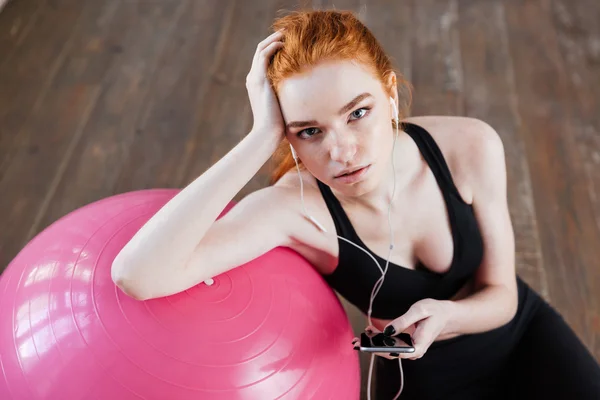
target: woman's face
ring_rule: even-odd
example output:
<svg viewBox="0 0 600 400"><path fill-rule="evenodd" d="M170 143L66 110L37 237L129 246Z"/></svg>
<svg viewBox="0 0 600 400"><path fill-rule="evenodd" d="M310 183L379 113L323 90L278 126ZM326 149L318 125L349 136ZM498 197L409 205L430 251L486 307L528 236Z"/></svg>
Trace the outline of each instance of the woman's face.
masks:
<svg viewBox="0 0 600 400"><path fill-rule="evenodd" d="M364 194L374 189L380 182L389 166L389 160L393 143L392 106L381 82L363 67L349 61L338 61L321 64L304 73L288 78L279 87L278 96L286 127L286 136L307 169L315 177L344 195L352 197ZM351 178L338 176L345 170L352 170L367 166L364 170Z"/></svg>

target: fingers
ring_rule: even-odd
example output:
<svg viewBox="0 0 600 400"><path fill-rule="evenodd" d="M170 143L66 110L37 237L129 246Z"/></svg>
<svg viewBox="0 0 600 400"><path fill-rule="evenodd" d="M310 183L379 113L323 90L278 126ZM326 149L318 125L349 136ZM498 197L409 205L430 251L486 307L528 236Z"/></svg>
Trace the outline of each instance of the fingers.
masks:
<svg viewBox="0 0 600 400"><path fill-rule="evenodd" d="M374 326L372 325L368 325L365 329L366 332L369 333L381 333L381 331Z"/></svg>
<svg viewBox="0 0 600 400"><path fill-rule="evenodd" d="M376 355L380 357L381 357L392 360L398 359L400 355L399 353L392 352L390 353L373 353Z"/></svg>
<svg viewBox="0 0 600 400"><path fill-rule="evenodd" d="M277 31L270 35L258 44L254 57L254 64L258 60L262 58L268 58L267 55L272 53L273 48L273 44L279 43L280 44L284 44L279 41L283 36L283 31ZM278 45L274 46L278 48Z"/></svg>
<svg viewBox="0 0 600 400"><path fill-rule="evenodd" d="M413 336L416 329L416 324L414 324L408 327L408 328L404 330L404 333L406 333L410 335L411 337Z"/></svg>
<svg viewBox="0 0 600 400"><path fill-rule="evenodd" d="M282 31L277 31L259 43L255 52L251 68L246 78L246 86L253 85L261 85L265 83L266 79L266 67L270 61L271 57L279 48L283 47L283 42L279 41L283 35Z"/></svg>
<svg viewBox="0 0 600 400"><path fill-rule="evenodd" d="M416 328L411 338L413 342L413 346L414 346L416 350L418 345L425 342L426 337L429 336L431 328L430 329L430 324L427 323L427 321L423 321L423 323L420 323Z"/></svg>
<svg viewBox="0 0 600 400"><path fill-rule="evenodd" d="M260 61L262 66L266 66L270 61L271 56L275 53L275 51L284 46L283 42L277 41L279 42L274 42L269 45L260 53L259 58Z"/></svg>
<svg viewBox="0 0 600 400"><path fill-rule="evenodd" d="M257 49L256 53L258 54L259 53L268 46L271 42L277 38L281 37L283 34L283 30L279 30L274 32L273 33L263 40L257 45Z"/></svg>
<svg viewBox="0 0 600 400"><path fill-rule="evenodd" d="M418 359L422 357L429 347L429 343L428 343L433 335L432 330L432 324L422 323L416 329L412 338L413 340L413 345L415 349L414 353L411 354L411 359Z"/></svg>
<svg viewBox="0 0 600 400"><path fill-rule="evenodd" d="M376 355L378 355L377 356L392 360L397 359L401 356L401 354L394 352L389 353L375 352L376 353L371 353ZM359 350L360 343L360 339L356 337L352 339L352 343L354 350Z"/></svg>
<svg viewBox="0 0 600 400"><path fill-rule="evenodd" d="M386 326L383 333L389 336L396 335L403 332L414 324L422 319L421 315L409 309L407 313L400 317L396 319Z"/></svg>
<svg viewBox="0 0 600 400"><path fill-rule="evenodd" d="M400 317L396 319L386 326L383 332L389 336L395 335L401 333L405 331L414 324L430 316L426 303L424 301L420 301L412 305L407 312Z"/></svg>

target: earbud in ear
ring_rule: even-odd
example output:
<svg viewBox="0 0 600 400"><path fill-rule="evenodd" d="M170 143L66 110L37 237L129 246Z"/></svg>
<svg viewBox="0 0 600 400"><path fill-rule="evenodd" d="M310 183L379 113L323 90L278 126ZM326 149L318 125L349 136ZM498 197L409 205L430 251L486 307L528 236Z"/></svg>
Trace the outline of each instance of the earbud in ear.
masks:
<svg viewBox="0 0 600 400"><path fill-rule="evenodd" d="M397 123L399 118L399 113L395 102L393 98L391 97L389 98L393 109L393 118Z"/></svg>

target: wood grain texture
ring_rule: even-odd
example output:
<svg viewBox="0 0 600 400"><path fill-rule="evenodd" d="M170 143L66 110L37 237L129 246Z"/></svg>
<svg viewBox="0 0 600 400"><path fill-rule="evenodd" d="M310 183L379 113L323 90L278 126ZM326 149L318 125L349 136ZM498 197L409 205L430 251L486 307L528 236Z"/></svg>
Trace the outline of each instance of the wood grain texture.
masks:
<svg viewBox="0 0 600 400"><path fill-rule="evenodd" d="M581 159L582 177L582 197L583 207L587 208L585 224L580 227L580 234L585 241L580 244L585 253L580 255L584 263L582 271L587 285L587 291L582 294L587 305L584 309L586 322L590 326L587 343L593 353L600 359L600 301L597 295L600 291L600 263L596 257L600 254L597 250L595 255L586 249L597 249L600 232L600 51L600 8L597 2L588 1L567 2L563 0L555 0L552 4L552 14L560 51L565 64L566 83L569 91L568 99L571 113L570 124L573 134L574 144L578 152L575 156Z"/></svg>
<svg viewBox="0 0 600 400"><path fill-rule="evenodd" d="M459 5L460 33L460 44L464 74L464 91L465 115L486 121L497 131L503 142L506 160L508 201L515 237L516 263L517 273L549 301L549 296L538 232L535 210L533 202L530 173L527 163L527 156L522 138L518 134L520 123L513 68L508 46L508 35L502 1L484 2L473 0L460 0Z"/></svg>
<svg viewBox="0 0 600 400"><path fill-rule="evenodd" d="M135 123L134 132L130 149L118 176L113 192L118 193L134 190L158 187L179 187L181 183L179 178L182 167L182 157L189 149L190 144L198 140L194 136L200 111L212 100L205 97L215 59L214 52L220 38L224 33L223 28L229 26L226 22L233 9L233 3L225 4L221 7L214 7L211 0L194 0L189 4L158 62L152 90L148 95L149 104Z"/></svg>
<svg viewBox="0 0 600 400"><path fill-rule="evenodd" d="M0 0L0 47L2 57L0 60L0 68L5 64L10 62L15 51L23 42L27 36L32 30L44 7L45 0L30 0L10 1ZM1 5L4 1L4 6Z"/></svg>
<svg viewBox="0 0 600 400"><path fill-rule="evenodd" d="M557 308L590 349L594 347L598 301L597 281L600 237L596 219L597 211L591 198L591 186L586 169L586 163L578 143L578 126L581 121L578 110L577 99L571 86L570 77L571 72L560 50L559 36L553 22L552 2L543 0L522 2L505 3L511 53L515 70L515 80L519 102L519 111L522 121L518 131L524 142L532 178L532 184L541 244L552 304Z"/></svg>
<svg viewBox="0 0 600 400"><path fill-rule="evenodd" d="M20 129L31 114L39 110L43 101L48 94L49 89L56 74L72 44L75 37L72 33L83 21L80 17L85 1L75 2L67 0L56 0L49 3L43 2L38 16L34 15L38 12L35 8L25 6L17 9L19 16L26 12L32 12L33 16L28 19L25 15L21 18L28 21L22 29L22 34L18 32L19 23L12 22L6 25L17 27L16 38L12 51L9 44L6 60L0 66L0 137L0 159L0 180L4 174L8 163L14 152L13 148L21 138Z"/></svg>
<svg viewBox="0 0 600 400"><path fill-rule="evenodd" d="M89 23L89 19L96 15L111 14L112 7L90 2L78 24L72 28L72 38L62 38L63 31L58 37L69 44L68 49L56 45L58 61L48 61L47 65L52 65L51 70L46 72L49 76L43 77L44 65L36 65L34 52L19 52L14 66L17 70L22 66L30 75L9 74L0 78L3 83L10 81L18 90L19 82L25 87L24 92L1 91L0 101L12 102L12 109L2 116L2 126L12 140L10 148L1 155L5 161L0 179L0 207L4 229L0 234L0 259L4 266L38 230L41 217L45 214L45 199L52 195L56 174L64 163L70 143L81 134L82 125L86 120L89 113L89 104L94 102L100 88L99 81L93 82L79 80L81 76L73 65L78 55L90 52L84 39L88 33L106 34L106 29ZM45 63L52 54L40 52L40 62ZM31 94L39 88L38 83L45 87L37 98ZM25 49L38 46L23 43ZM53 16L66 15L64 11L56 15L49 11ZM39 81L35 80L38 76L35 71L39 71ZM32 33L32 38L38 40L37 36ZM57 40L55 36L47 40Z"/></svg>
<svg viewBox="0 0 600 400"><path fill-rule="evenodd" d="M207 77L207 86L202 107L198 111L198 120L193 133L189 138L182 164L182 184L186 184L197 177L226 154L249 132L252 126L252 114L245 84L245 80L250 68L257 45L271 33L269 28L278 10L290 6L280 1L262 1L257 3L245 2L236 3L224 24L222 34L213 54L214 60ZM266 165L238 194L234 199L238 201L250 192L266 185Z"/></svg>
<svg viewBox="0 0 600 400"><path fill-rule="evenodd" d="M189 2L135 2L123 1L117 11L121 18L110 29L121 30L118 41L111 45L113 50L119 54L119 58L111 64L101 83L101 90L84 127L85 133L81 140L75 145L62 175L58 180L57 185L41 223L44 227L63 215L83 205L110 195L123 165L128 157L135 132L136 124L150 103L150 96L156 84L157 63ZM134 25L129 24L133 20L140 21Z"/></svg>
<svg viewBox="0 0 600 400"><path fill-rule="evenodd" d="M412 61L413 65L411 79L414 89L413 115L464 115L463 104L463 73L459 41L458 18L458 5L456 0L420 0L414 2L411 24L413 31Z"/></svg>
<svg viewBox="0 0 600 400"><path fill-rule="evenodd" d="M413 61L412 47L414 38L412 18L414 8L412 0L397 2L367 2L359 7L361 12L361 21L369 28L391 59L394 67L409 81L412 79Z"/></svg>
<svg viewBox="0 0 600 400"><path fill-rule="evenodd" d="M0 11L4 10L3 9L10 0L0 0Z"/></svg>

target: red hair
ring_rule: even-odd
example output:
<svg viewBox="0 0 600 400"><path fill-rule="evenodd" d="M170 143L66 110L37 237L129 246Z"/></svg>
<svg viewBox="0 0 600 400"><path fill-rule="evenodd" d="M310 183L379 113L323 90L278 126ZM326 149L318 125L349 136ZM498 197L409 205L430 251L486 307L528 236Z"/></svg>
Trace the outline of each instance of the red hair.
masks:
<svg viewBox="0 0 600 400"><path fill-rule="evenodd" d="M322 10L307 10L305 11L294 11L287 15L276 19L272 26L273 31L285 29L282 41L284 45L275 54L267 70L267 76L276 93L283 80L296 74L301 73L322 62L337 60L341 61L350 60L356 61L367 67L382 84L391 97L393 89L387 81L391 72L395 72L399 87L399 119L407 117L411 102L411 87L400 72L393 68L391 59L367 27L350 11ZM271 175L270 184L277 182L286 172L295 167L288 141L284 138L273 156L274 169Z"/></svg>

